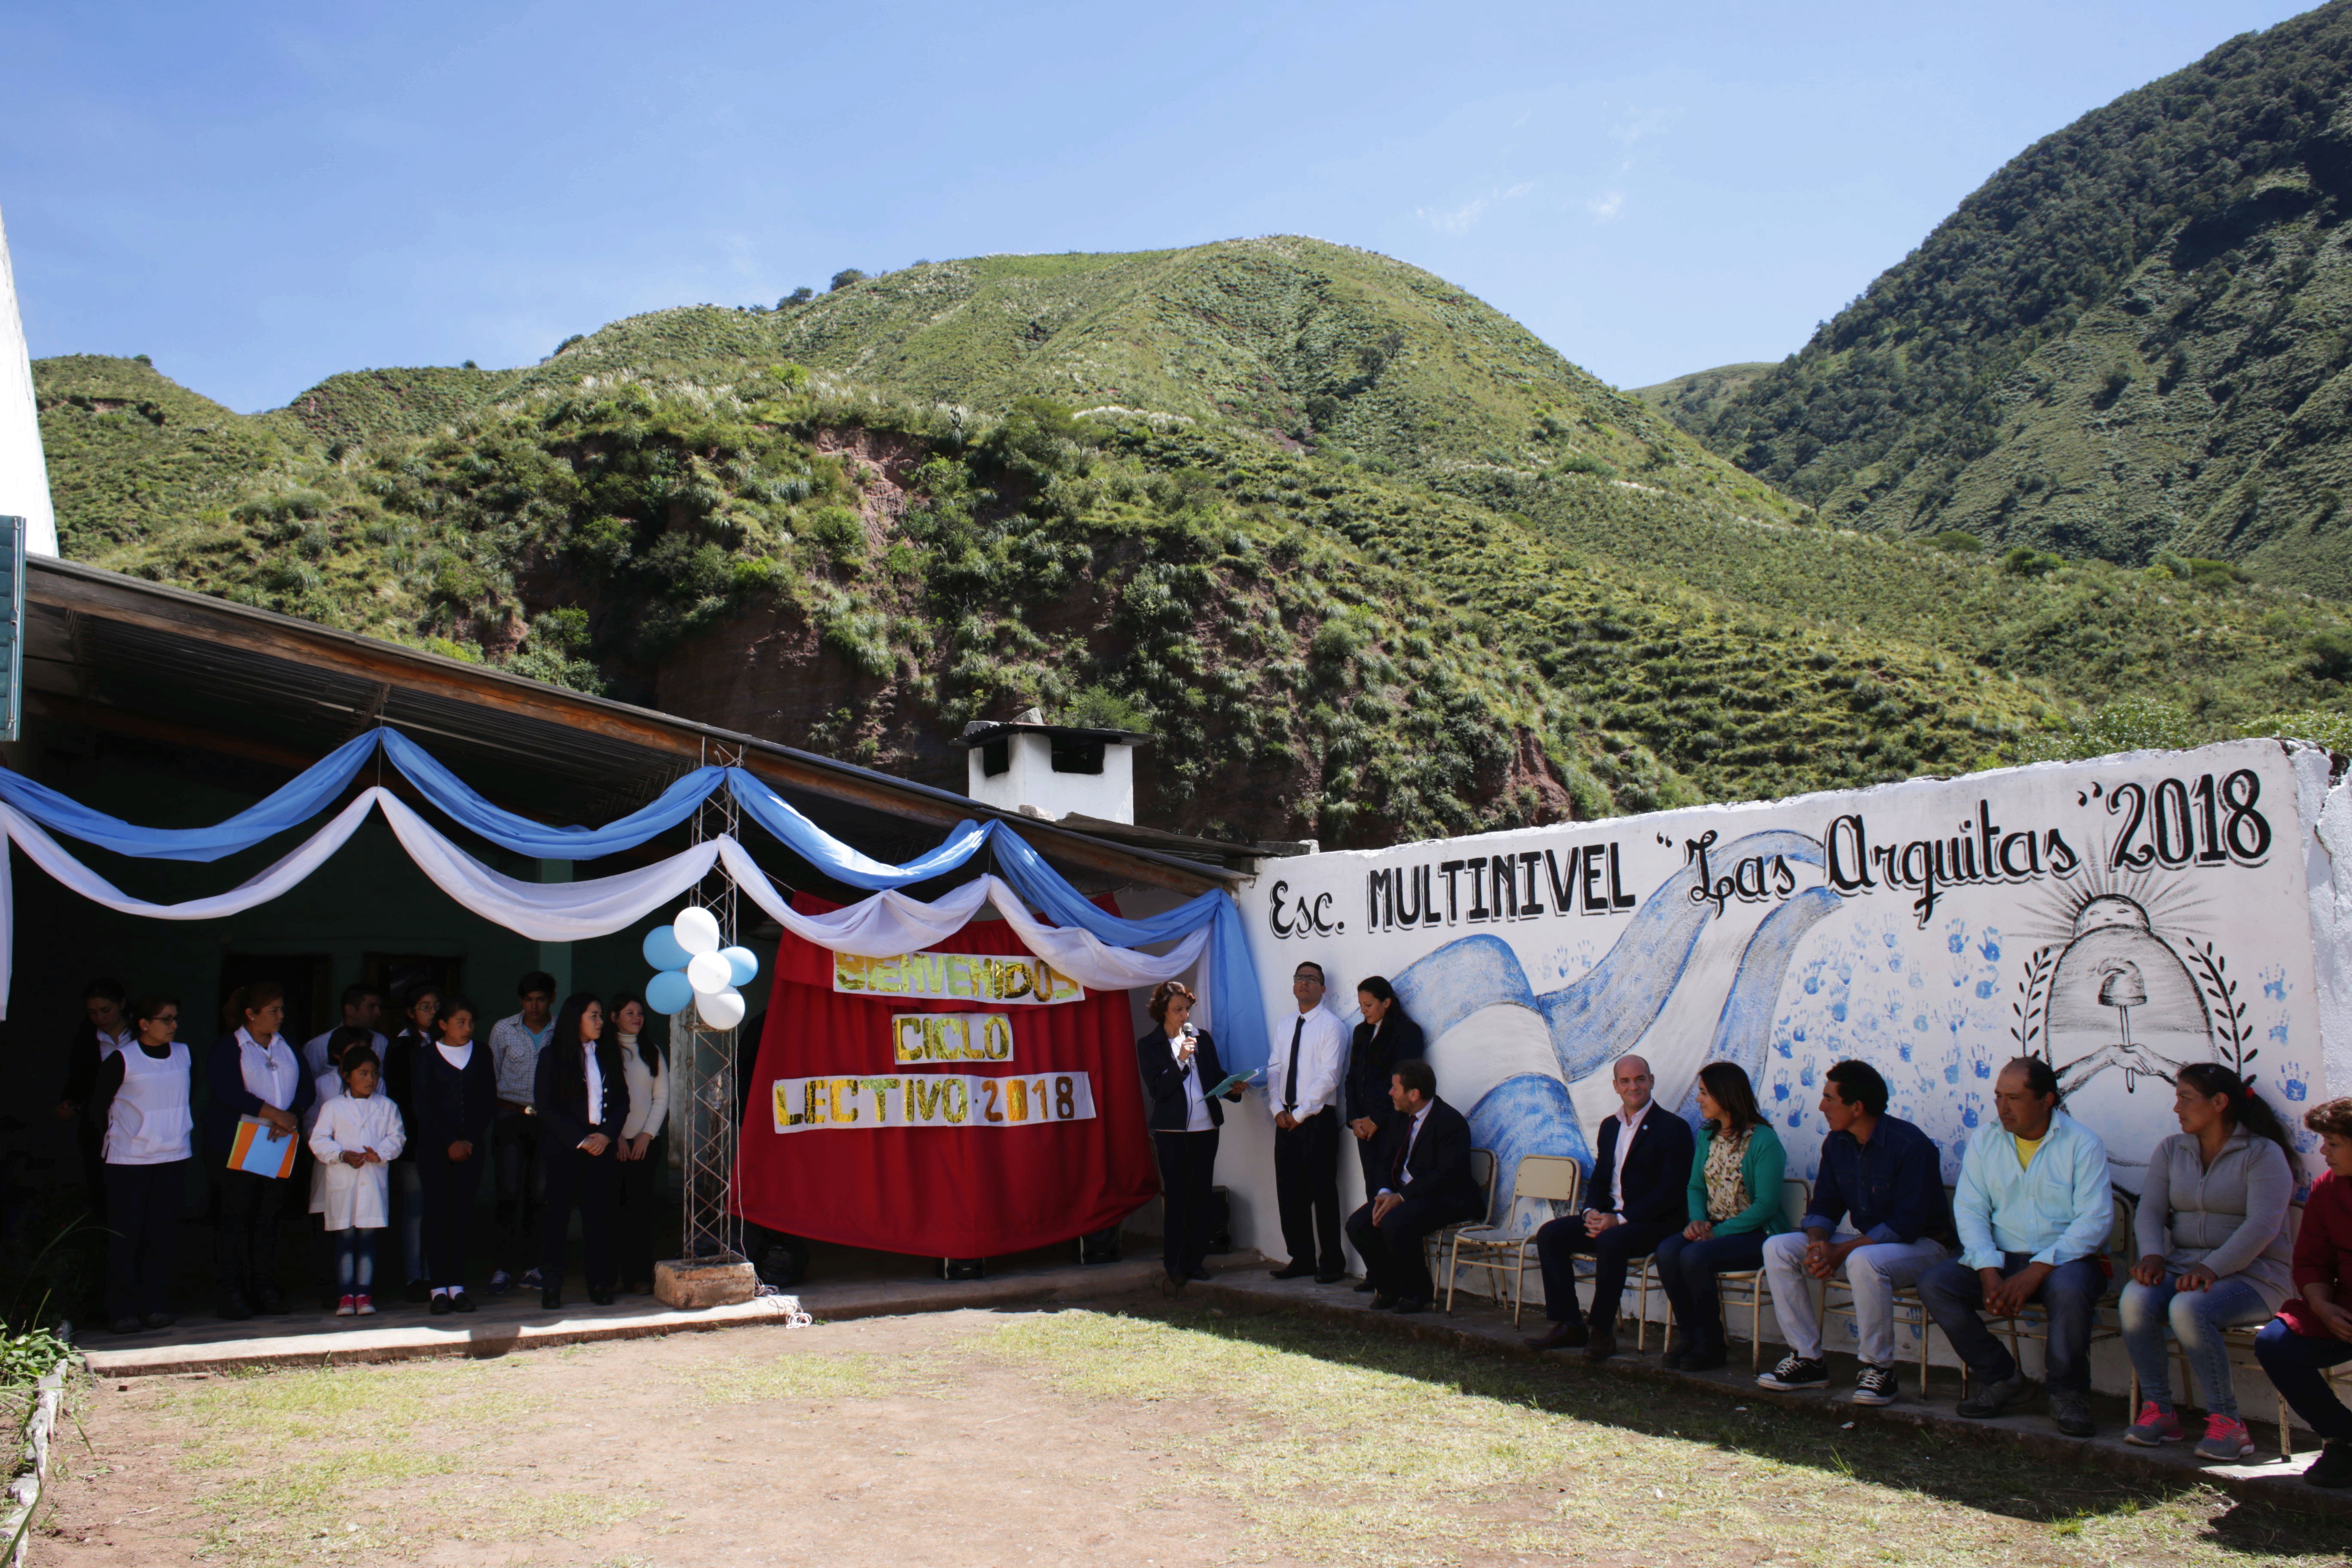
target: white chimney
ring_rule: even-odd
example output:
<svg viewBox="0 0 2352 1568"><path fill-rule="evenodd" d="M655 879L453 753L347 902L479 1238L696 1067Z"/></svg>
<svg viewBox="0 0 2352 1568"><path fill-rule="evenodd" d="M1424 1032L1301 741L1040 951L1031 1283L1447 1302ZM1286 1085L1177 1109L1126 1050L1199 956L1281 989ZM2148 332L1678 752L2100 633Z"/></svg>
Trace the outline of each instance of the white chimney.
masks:
<svg viewBox="0 0 2352 1568"><path fill-rule="evenodd" d="M1076 816L1129 825L1134 823L1133 753L1152 737L1121 730L1051 725L1034 707L1008 722L973 721L951 744L967 750L967 795L984 804L1051 820Z"/></svg>

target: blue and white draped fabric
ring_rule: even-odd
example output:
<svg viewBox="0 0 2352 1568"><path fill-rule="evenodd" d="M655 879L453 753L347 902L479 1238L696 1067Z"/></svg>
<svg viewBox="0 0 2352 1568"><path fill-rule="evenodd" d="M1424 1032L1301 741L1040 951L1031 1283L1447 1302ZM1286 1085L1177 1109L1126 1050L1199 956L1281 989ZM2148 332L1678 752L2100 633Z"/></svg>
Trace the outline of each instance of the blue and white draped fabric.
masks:
<svg viewBox="0 0 2352 1568"><path fill-rule="evenodd" d="M1057 925L1076 927L1112 944L1136 949L1181 938L1206 927L1211 932L1199 973L1203 1006L1196 1016L1216 1033L1220 1061L1231 1071L1262 1071L1268 1064L1271 1047L1253 962L1236 902L1224 891L1209 891L1159 915L1138 921L1122 919L1100 909L1052 868L1033 847L1000 821L991 824L998 868L1015 891Z"/></svg>
<svg viewBox="0 0 2352 1568"><path fill-rule="evenodd" d="M548 826L495 806L458 779L448 769L402 733L387 728L377 730L387 758L432 805L462 826L510 851L549 860L570 861L590 859L635 848L685 821L719 784L728 771L715 765L699 766L671 783L656 801L600 828Z"/></svg>
<svg viewBox="0 0 2352 1568"><path fill-rule="evenodd" d="M851 886L872 889L904 888L936 877L964 865L990 838L991 829L1002 824L959 823L940 846L898 867L872 859L824 831L749 772L739 767L727 770L728 784L743 813L832 879Z"/></svg>
<svg viewBox="0 0 2352 1568"><path fill-rule="evenodd" d="M30 779L0 768L0 801L47 829L130 857L209 862L246 849L312 818L342 794L375 750L379 731L371 731L343 744L263 800L213 826L194 828L156 828L135 826L85 806Z"/></svg>
<svg viewBox="0 0 2352 1568"><path fill-rule="evenodd" d="M0 829L60 884L122 913L180 921L222 918L278 897L340 849L371 809L382 809L405 850L428 877L468 910L537 941L576 941L628 928L686 892L720 859L741 888L788 927L836 950L883 955L919 950L992 901L1031 949L1083 984L1108 989L1155 983L1198 963L1202 1021L1218 1028L1223 1060L1234 1069L1262 1069L1270 1052L1252 961L1233 898L1217 890L1142 921L1108 914L1059 875L1004 821L959 823L938 847L897 867L872 858L824 831L747 771L705 765L673 782L655 802L603 828L542 826L491 805L403 734L381 728L350 741L257 804L209 828L143 828L84 806L47 787L0 768ZM377 745L426 800L464 827L513 852L548 860L587 860L633 848L679 825L723 782L749 816L831 879L878 892L810 928L732 837L709 841L632 873L566 883L523 882L482 865L382 787L366 788L308 840L234 890L168 906L130 898L61 847L52 832L137 858L210 861L251 847L318 815L351 784ZM962 867L983 847L993 847L1001 871L928 906L898 891ZM13 919L5 852L0 852L0 1018L5 1013Z"/></svg>

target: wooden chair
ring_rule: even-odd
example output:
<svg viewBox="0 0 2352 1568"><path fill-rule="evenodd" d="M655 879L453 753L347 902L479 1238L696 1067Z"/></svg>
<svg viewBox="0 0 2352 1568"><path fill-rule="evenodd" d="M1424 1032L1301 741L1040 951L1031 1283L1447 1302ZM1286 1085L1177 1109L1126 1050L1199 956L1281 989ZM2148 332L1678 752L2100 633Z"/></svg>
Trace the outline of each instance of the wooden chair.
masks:
<svg viewBox="0 0 2352 1568"><path fill-rule="evenodd" d="M1930 1367L1930 1331L1934 1324L1915 1289L1906 1286L1893 1292L1892 1321L1898 1327L1914 1327L1918 1336L1920 1395L1926 1397ZM1820 1317L1825 1326L1831 1318L1856 1320L1850 1282L1842 1275L1822 1284ZM1949 1213L1956 1186L1946 1184L1946 1214Z"/></svg>
<svg viewBox="0 0 2352 1568"><path fill-rule="evenodd" d="M1486 1270L1490 1287L1489 1299L1500 1302L1504 1271L1510 1270L1514 1327L1517 1326L1523 1310L1525 1273L1528 1253L1542 1220L1521 1221L1518 1213L1521 1199L1540 1200L1565 1205L1573 1213L1580 1196L1584 1171L1576 1160L1562 1156L1526 1155L1515 1173L1511 1203L1502 1224L1459 1226L1452 1231L1446 1272L1446 1310L1451 1313L1459 1273L1465 1266Z"/></svg>
<svg viewBox="0 0 2352 1568"><path fill-rule="evenodd" d="M1480 1213L1475 1220L1450 1223L1423 1237L1426 1262L1433 1279L1446 1258L1453 1235L1467 1226L1486 1224L1491 1217L1496 1161L1492 1151L1474 1148L1470 1154L1472 1175L1480 1191L1482 1200Z"/></svg>

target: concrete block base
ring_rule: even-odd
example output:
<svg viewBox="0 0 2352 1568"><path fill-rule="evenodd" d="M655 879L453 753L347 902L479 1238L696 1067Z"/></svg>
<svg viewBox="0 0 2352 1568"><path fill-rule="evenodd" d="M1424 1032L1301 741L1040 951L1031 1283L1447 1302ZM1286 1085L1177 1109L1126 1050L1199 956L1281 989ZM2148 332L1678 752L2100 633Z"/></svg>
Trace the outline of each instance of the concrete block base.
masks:
<svg viewBox="0 0 2352 1568"><path fill-rule="evenodd" d="M751 1262L712 1263L671 1259L656 1264L655 1295L663 1304L678 1310L696 1310L749 1301L755 1296L758 1279Z"/></svg>

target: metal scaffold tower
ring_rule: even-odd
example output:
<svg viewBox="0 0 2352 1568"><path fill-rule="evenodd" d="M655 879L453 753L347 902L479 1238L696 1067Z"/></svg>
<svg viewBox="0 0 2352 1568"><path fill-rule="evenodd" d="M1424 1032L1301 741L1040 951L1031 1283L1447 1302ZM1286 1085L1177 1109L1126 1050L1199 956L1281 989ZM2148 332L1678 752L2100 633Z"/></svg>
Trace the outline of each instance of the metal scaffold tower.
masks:
<svg viewBox="0 0 2352 1568"><path fill-rule="evenodd" d="M738 1028L714 1029L702 1023L698 1007L692 1005L676 1016L671 1068L680 1081L674 1101L682 1112L680 1144L683 1182L682 1259L690 1264L732 1264L747 1261L740 1247L740 1225L733 1215L740 1111L736 1068ZM737 892L731 880L717 865L697 888L692 900L711 913L719 924L722 947L739 942ZM732 790L712 790L692 819L693 843L699 844L739 832L739 811ZM741 765L743 753L704 739L703 762L730 768Z"/></svg>

